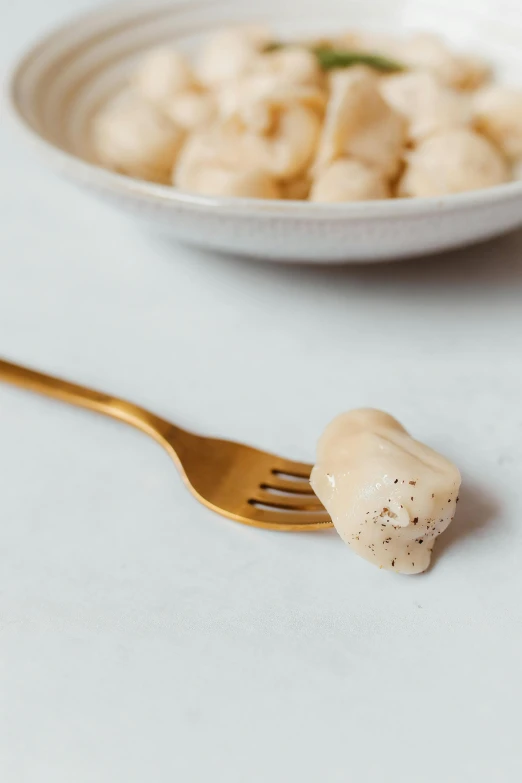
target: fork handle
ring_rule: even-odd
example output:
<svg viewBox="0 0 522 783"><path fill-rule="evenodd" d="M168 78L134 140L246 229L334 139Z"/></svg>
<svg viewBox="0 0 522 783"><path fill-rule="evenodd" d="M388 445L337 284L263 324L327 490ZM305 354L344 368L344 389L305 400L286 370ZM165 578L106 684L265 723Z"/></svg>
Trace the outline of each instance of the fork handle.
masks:
<svg viewBox="0 0 522 783"><path fill-rule="evenodd" d="M0 358L0 380L24 389L77 406L97 412L122 421L143 431L165 446L167 436L171 439L177 432L180 436L185 435L183 431L152 413L138 406L116 397L33 370L7 361Z"/></svg>

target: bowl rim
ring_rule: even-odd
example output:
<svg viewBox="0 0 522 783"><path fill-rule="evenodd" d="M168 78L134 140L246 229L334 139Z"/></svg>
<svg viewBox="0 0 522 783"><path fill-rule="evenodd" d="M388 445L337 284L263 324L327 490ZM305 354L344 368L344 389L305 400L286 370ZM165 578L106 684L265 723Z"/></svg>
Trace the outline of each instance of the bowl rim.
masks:
<svg viewBox="0 0 522 783"><path fill-rule="evenodd" d="M104 191L164 205L183 206L229 214L268 217L290 217L296 219L321 220L325 219L358 220L413 218L450 211L466 211L522 198L522 179L487 188L440 196L370 200L355 202L323 203L295 200L210 196L184 191L169 185L154 183L111 171L62 148L40 134L24 115L16 96L25 69L38 52L50 46L57 37L77 29L86 22L117 17L121 13L129 14L141 11L172 7L174 11L195 4L180 0L155 0L149 3L144 0L116 1L76 15L45 32L26 48L11 67L7 77L6 100L9 118L38 151L51 160L67 178L75 179ZM214 4L216 0L204 0L204 3Z"/></svg>

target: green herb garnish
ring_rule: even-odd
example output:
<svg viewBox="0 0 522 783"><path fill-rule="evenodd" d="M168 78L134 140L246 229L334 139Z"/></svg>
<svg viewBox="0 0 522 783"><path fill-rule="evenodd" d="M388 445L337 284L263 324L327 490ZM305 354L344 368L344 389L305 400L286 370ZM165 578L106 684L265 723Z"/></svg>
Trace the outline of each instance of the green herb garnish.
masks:
<svg viewBox="0 0 522 783"><path fill-rule="evenodd" d="M345 68L357 65L365 65L381 72L394 72L406 70L401 63L377 54L340 50L320 47L312 50L318 59L321 68L326 71L337 68Z"/></svg>
<svg viewBox="0 0 522 783"><path fill-rule="evenodd" d="M358 65L365 65L381 72L391 73L405 70L405 66L396 61L380 55L371 53L337 49L326 47L315 47L310 50L317 56L320 67L325 71L340 68L346 68ZM292 44L274 41L269 44L264 48L266 52L278 51Z"/></svg>

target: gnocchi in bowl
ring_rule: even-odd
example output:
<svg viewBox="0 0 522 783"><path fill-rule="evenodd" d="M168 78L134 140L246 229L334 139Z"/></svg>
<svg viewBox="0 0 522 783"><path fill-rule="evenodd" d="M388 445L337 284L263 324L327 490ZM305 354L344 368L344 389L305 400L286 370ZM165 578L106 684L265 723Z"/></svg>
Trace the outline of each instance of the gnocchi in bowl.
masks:
<svg viewBox="0 0 522 783"><path fill-rule="evenodd" d="M278 41L272 30L258 24L222 28L209 36L192 62L174 47L156 48L142 57L123 92L102 109L93 122L94 147L101 162L115 171L205 195L301 200L325 203L449 195L504 184L514 179L522 161L522 92L497 85L487 61L451 50L438 35L419 33L401 38L340 29L318 40Z"/></svg>
<svg viewBox="0 0 522 783"><path fill-rule="evenodd" d="M474 15L470 0L445 1L380 0L377 33L375 7L358 0L347 6L339 0L266 1L261 15L238 0L198 0L185 4L162 1L144 4L123 4L94 12L48 35L18 63L10 83L13 115L54 165L65 175L144 222L179 240L231 253L277 260L325 262L398 259L463 245L499 234L522 224L520 90L515 86L522 60L522 13L503 20L486 41L483 32L484 15ZM440 5L451 7L451 29L433 23L449 18Z"/></svg>

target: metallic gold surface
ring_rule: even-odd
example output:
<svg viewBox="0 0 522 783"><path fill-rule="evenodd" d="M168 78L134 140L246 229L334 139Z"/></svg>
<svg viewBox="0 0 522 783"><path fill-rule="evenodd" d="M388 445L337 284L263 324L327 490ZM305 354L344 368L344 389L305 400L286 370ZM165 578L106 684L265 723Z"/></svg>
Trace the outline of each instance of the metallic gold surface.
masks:
<svg viewBox="0 0 522 783"><path fill-rule="evenodd" d="M162 445L173 459L191 492L200 502L222 515L244 524L282 531L310 531L333 526L331 520L310 487L309 478L312 466L287 460L238 443L192 434L129 402L0 359L0 381L118 419L141 430Z"/></svg>

